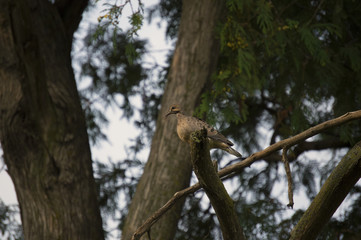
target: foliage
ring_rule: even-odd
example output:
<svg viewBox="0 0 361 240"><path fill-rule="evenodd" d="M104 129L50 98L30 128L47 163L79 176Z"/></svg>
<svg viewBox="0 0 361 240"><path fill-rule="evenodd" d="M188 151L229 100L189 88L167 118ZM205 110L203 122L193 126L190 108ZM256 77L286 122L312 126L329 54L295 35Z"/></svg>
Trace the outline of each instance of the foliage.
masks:
<svg viewBox="0 0 361 240"><path fill-rule="evenodd" d="M106 137L101 131L101 126L108 123L102 108L115 105L121 109L125 118L130 119L134 116L136 107L131 101L132 97L139 97L142 103L142 107L138 109L140 118L134 121L135 126L143 129L141 136L137 136L134 140L134 148L138 151L142 149L153 134L161 97L165 82L168 69L168 66L164 67L156 64L151 64L143 65L143 58L146 53L146 41L135 38L130 40L126 32L116 31L116 28L107 27L100 36L95 33L99 30L95 27L90 27L87 36L84 41L85 45L85 51L76 59L80 62L81 68L79 82L83 82L92 81L80 92L83 108L85 111L88 127L88 133L93 143ZM130 45L133 50L132 62L128 61L129 53L127 49Z"/></svg>
<svg viewBox="0 0 361 240"><path fill-rule="evenodd" d="M5 205L3 201L0 198L0 238L6 240L20 240L24 239L22 232L22 227L17 218L19 215L19 210L17 206L9 206Z"/></svg>
<svg viewBox="0 0 361 240"><path fill-rule="evenodd" d="M287 238L282 238L280 235L280 231L286 231L292 229L292 225L287 223L287 228L281 228L275 227L275 223L279 223L279 220L286 208L281 203L274 199L270 200L258 200L251 202L246 202L239 199L236 203L237 210L240 216L240 220L247 239L288 239L288 234L290 233L286 232Z"/></svg>
<svg viewBox="0 0 361 240"><path fill-rule="evenodd" d="M338 1L271 1L244 1L232 0L227 2L228 10L225 22L219 27L222 55L219 61L219 69L213 80L212 91L204 93L202 103L197 111L200 116L207 113L214 122L229 122L248 125L247 121L264 118L273 123L276 134L283 138L290 136L324 120L361 107L361 100L358 93L361 89L359 61L361 57L360 30L360 3L356 1L346 1L342 4ZM342 130L344 140L350 140L355 136ZM256 131L258 126L254 125L247 130ZM359 126L352 126L354 133L357 128L359 136ZM242 134L235 134L235 138L239 138ZM251 108L256 108L260 110L255 112Z"/></svg>
<svg viewBox="0 0 361 240"><path fill-rule="evenodd" d="M103 10L105 14L98 17L98 21L99 23L93 36L95 38L104 35L105 32L109 31L110 26L114 27L113 28L113 46L116 47L116 36L118 31L123 33L124 32L119 26L120 19L123 14L123 11L128 5L131 11L129 18L130 29L127 30L125 35L128 42L126 45L124 45L127 58L128 62L131 64L137 55L133 44L138 32L141 28L143 23L143 15L144 9L142 1L138 0L136 10L133 6L135 1L126 0L117 5L118 1L114 1L114 3L105 3L102 5L106 8ZM99 0L95 1L99 3Z"/></svg>
<svg viewBox="0 0 361 240"><path fill-rule="evenodd" d="M88 132L91 142L94 144L107 137L101 131L103 125L109 121L104 114L104 107L117 105L123 112L123 117L131 120L137 111L141 117L133 120L136 127L143 129L140 135L134 136L133 145L128 148L128 159L122 159L118 161L110 160L106 165L103 160L94 162L95 179L98 187L101 210L104 221L104 228L109 229L107 224L109 219L118 224L117 229L121 229L138 180L143 167L142 163L136 156L137 152L144 148L150 140L154 129L161 95L166 76L166 70L156 65L142 65L142 59L145 53L146 42L135 38L130 42L127 33L116 31L112 28L108 28L100 35L94 36L98 29L90 26L87 36L84 40L85 48L78 60L81 66L79 82L87 85L80 92L83 107L86 116ZM130 43L135 51L132 63L127 60L127 47ZM142 103L142 108L137 109L130 98L137 97ZM106 231L107 237L113 236L115 229Z"/></svg>
<svg viewBox="0 0 361 240"><path fill-rule="evenodd" d="M94 168L95 170L95 178L99 194L99 203L101 208L101 212L104 220L110 219L113 221L118 223L118 229L121 229L127 214L128 204L130 203L136 188L136 185L140 176L140 171L143 167L142 162L137 159L128 159L115 162L110 161L106 164L96 160ZM107 221L104 221L104 228L107 229ZM106 234L112 235L111 231Z"/></svg>
<svg viewBox="0 0 361 240"><path fill-rule="evenodd" d="M85 56L79 59L81 67L81 80L91 79L91 83L80 92L83 108L85 110L88 127L88 132L92 142L96 142L97 138L106 138L100 129L100 124L106 124L107 120L104 114L102 105L108 106L112 104L116 104L123 110L126 117L130 117L133 113L133 109L130 103L130 97L140 92L136 88L142 80L146 78L145 71L140 63L142 55L144 52L145 41L135 40L132 45L137 54L131 65L126 58L126 50L125 46L129 43L126 34L114 32L110 28L100 36L93 38L96 29L94 27L89 29L88 37L84 41L86 51ZM115 99L118 95L122 96L122 102L121 104ZM115 48L113 48L111 39L115 40ZM97 108L97 106L101 106L101 109Z"/></svg>
<svg viewBox="0 0 361 240"><path fill-rule="evenodd" d="M109 163L105 165L104 160L94 162L95 177L98 188L100 206L107 238L114 236L114 230L108 226L108 220L116 222L118 230L122 228L135 188L144 164L137 157L138 152L148 145L154 131L160 100L166 77L167 69L157 65L142 65L143 57L146 53L146 41L135 38L130 40L127 32L118 31L111 27L106 28L102 34L98 34L99 29L91 26L84 41L85 46L77 60L80 64L81 68L79 83L87 85L80 92L81 99L87 122L88 133L91 141L94 144L106 138L100 129L109 122L104 113L104 108L115 105L123 111L123 117L134 122L135 126L142 129L141 134L137 135L132 139L133 145L128 148L127 153L128 158L116 161L109 159ZM132 46L135 53L131 62L128 61L127 46ZM142 103L142 107L138 109L131 99L136 98ZM135 112L141 117L134 120Z"/></svg>
<svg viewBox="0 0 361 240"><path fill-rule="evenodd" d="M85 90L93 94L97 93L100 98L107 104L111 102L115 94L119 94L123 96L124 103L120 106L125 112L126 116L130 116L132 111L129 106L129 96L136 94L135 87L139 85L140 81L144 80L146 76L144 70L140 64L141 58L144 53L144 48L145 42L138 40L133 43L133 47L137 54L132 64L129 63L126 58L126 49L125 47L129 42L125 33L111 33L111 28L106 32L101 36L98 36L95 40L88 37L85 39L86 55L81 61L82 77L91 77L92 84ZM109 43L113 37L117 47L116 48L112 48ZM93 33L95 29L91 28L89 34Z"/></svg>
<svg viewBox="0 0 361 240"><path fill-rule="evenodd" d="M175 239L179 240L186 239L214 239L214 236L221 236L220 230L216 228L217 224L216 218L217 218L210 205L209 204L206 208L202 207L202 202L204 199L204 193L200 193L195 196L191 196L187 198L185 203L183 212L178 224L178 230L176 234ZM201 195L199 197L197 195Z"/></svg>

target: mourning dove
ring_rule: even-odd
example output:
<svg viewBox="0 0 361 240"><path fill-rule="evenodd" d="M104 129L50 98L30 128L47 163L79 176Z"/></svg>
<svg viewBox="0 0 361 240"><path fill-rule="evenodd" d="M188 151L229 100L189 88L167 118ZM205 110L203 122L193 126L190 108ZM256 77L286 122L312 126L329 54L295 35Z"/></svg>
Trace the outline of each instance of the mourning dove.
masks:
<svg viewBox="0 0 361 240"><path fill-rule="evenodd" d="M237 157L242 157L242 155L231 147L231 146L235 145L224 136L208 124L200 119L182 114L181 109L176 105L172 105L169 111L166 115L166 117L172 114L176 114L177 118L177 133L180 139L185 142L189 143L191 133L195 131L200 130L204 128L207 130L207 134L210 148L214 148L221 149Z"/></svg>

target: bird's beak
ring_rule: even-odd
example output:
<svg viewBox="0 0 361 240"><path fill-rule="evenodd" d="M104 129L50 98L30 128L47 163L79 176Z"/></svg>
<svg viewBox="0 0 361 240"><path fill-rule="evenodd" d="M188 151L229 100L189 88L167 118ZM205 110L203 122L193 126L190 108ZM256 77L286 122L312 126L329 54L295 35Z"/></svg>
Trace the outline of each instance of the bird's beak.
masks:
<svg viewBox="0 0 361 240"><path fill-rule="evenodd" d="M169 112L165 115L165 119L166 118L170 115L174 113L170 111L171 112Z"/></svg>

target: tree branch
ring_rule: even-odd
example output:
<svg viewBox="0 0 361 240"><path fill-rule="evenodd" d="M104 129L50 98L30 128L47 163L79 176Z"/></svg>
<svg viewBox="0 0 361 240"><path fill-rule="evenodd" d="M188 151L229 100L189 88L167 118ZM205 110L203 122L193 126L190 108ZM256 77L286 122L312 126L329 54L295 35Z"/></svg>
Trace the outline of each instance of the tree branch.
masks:
<svg viewBox="0 0 361 240"><path fill-rule="evenodd" d="M287 155L288 162L292 162L296 159L297 159L299 155L303 154L305 152L313 150L318 150L333 149L348 148L352 147L350 143L339 140L341 139L331 138L333 139L326 138L328 139L317 140L309 142L310 141L305 141L298 143L298 145L293 149L291 153ZM272 162L281 162L282 160L282 155L281 155L276 152L274 152L263 158L263 160L269 163ZM231 165L234 163L226 165Z"/></svg>
<svg viewBox="0 0 361 240"><path fill-rule="evenodd" d="M225 176L233 172L237 172L244 168L249 166L257 160L262 159L266 157L272 153L282 149L282 148L289 147L293 146L321 132L334 127L339 126L346 123L356 119L361 119L361 110L357 110L359 111L349 112L339 117L322 123L308 129L301 133L287 139L278 142L257 153L253 154L249 157L243 161L230 166L223 169L219 171L219 176Z"/></svg>
<svg viewBox="0 0 361 240"><path fill-rule="evenodd" d="M348 148L352 147L350 143L340 140L340 138L331 137L329 138L323 139L310 142L306 141L298 143L298 144L293 151L293 152L297 157L301 154L306 151L315 150L321 150L333 148L334 149L339 148L343 148L348 147Z"/></svg>
<svg viewBox="0 0 361 240"><path fill-rule="evenodd" d="M352 188L361 177L361 140L346 154L328 178L315 198L298 223L292 231L290 240L295 239L300 240L304 239L306 240L315 239L324 226L329 220Z"/></svg>
<svg viewBox="0 0 361 240"><path fill-rule="evenodd" d="M325 122L315 126L293 137L283 140L272 145L261 151L251 155L243 161L227 167L219 171L218 174L224 181L224 177L234 173L240 172L245 167L249 166L257 160L264 159L279 150L286 147L290 147L296 144L304 142L308 138L328 129L338 126L357 119L361 119L361 110L357 110L359 111L350 112L343 115L339 117ZM158 210L150 217L138 228L134 234L132 239L138 239L154 224L180 199L187 195L195 192L201 188L200 184L197 183L181 191L175 193L173 197L161 208Z"/></svg>
<svg viewBox="0 0 361 240"><path fill-rule="evenodd" d="M235 211L233 201L228 194L224 186L215 169L210 157L209 148L206 129L198 131L191 134L191 141L190 145L191 151L191 159L194 171L201 185L204 189L215 211L220 224L223 237L226 240L242 240L244 237L237 215Z"/></svg>
<svg viewBox="0 0 361 240"><path fill-rule="evenodd" d="M285 170L287 176L288 188L288 194L289 202L287 205L288 207L293 208L294 203L293 198L293 190L292 177L289 164L288 158L287 156L288 148L283 148L282 155L282 160L284 164Z"/></svg>
<svg viewBox="0 0 361 240"><path fill-rule="evenodd" d="M151 226L157 222L161 217L163 215L170 209L174 206L177 201L186 196L189 194L193 193L200 189L200 184L198 183L194 185L183 190L176 192L171 199L167 201L167 202L164 206L159 209L141 225L132 236L131 240L138 240L143 234L149 230Z"/></svg>

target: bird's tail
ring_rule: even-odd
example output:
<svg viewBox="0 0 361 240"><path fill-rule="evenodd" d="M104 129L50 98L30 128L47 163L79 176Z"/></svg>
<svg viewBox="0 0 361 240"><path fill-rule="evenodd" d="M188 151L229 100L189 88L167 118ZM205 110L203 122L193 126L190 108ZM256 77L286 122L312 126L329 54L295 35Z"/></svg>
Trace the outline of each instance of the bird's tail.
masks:
<svg viewBox="0 0 361 240"><path fill-rule="evenodd" d="M224 150L231 154L239 158L243 157L242 156L240 153L231 147L229 147Z"/></svg>

